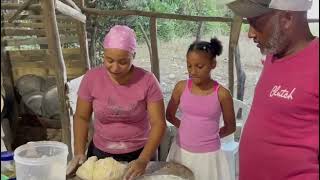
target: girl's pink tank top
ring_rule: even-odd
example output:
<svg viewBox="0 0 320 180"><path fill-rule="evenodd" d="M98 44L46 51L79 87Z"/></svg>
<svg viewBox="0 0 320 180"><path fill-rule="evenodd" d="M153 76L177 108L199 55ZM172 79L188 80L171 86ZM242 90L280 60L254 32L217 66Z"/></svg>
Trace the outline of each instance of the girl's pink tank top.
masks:
<svg viewBox="0 0 320 180"><path fill-rule="evenodd" d="M180 127L179 128L177 138L177 144L182 148L188 151L198 153L208 152L212 152L220 149L219 124L221 112L220 102L218 98L218 92L219 84L214 80L214 90L212 94L204 96L196 95L191 93L192 80L190 78L187 82L187 85L182 94L180 100L180 105L179 107L182 114Z"/></svg>

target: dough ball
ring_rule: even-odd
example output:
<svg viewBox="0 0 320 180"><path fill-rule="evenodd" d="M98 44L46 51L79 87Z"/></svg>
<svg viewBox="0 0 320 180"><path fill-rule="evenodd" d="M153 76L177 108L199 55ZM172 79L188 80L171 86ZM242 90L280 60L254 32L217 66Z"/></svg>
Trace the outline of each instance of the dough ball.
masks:
<svg viewBox="0 0 320 180"><path fill-rule="evenodd" d="M76 172L76 175L83 180L93 180L93 173L96 161L97 161L97 157L96 156L92 156L81 165Z"/></svg>
<svg viewBox="0 0 320 180"><path fill-rule="evenodd" d="M109 158L101 159L96 162L94 167L93 176L93 180L122 180L127 165L121 163L117 161L110 157Z"/></svg>

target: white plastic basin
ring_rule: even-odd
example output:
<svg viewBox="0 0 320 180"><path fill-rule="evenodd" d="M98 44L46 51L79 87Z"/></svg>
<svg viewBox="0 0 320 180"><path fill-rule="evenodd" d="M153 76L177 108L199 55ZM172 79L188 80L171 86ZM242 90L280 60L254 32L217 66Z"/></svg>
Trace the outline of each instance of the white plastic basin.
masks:
<svg viewBox="0 0 320 180"><path fill-rule="evenodd" d="M16 169L16 178L20 180L66 180L66 170L67 162L68 150L66 145L60 142L52 141L39 141L37 142L30 142L18 147L14 152L14 157Z"/></svg>

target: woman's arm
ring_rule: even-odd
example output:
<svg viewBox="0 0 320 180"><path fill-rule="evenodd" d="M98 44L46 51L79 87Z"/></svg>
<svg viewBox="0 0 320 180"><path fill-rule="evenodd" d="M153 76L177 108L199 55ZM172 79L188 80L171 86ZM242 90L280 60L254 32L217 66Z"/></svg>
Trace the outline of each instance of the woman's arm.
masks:
<svg viewBox="0 0 320 180"><path fill-rule="evenodd" d="M222 138L231 134L236 131L235 113L234 114L233 100L231 95L229 91L223 87L221 85L218 90L218 95L220 103L222 109L222 113L224 122L224 126L220 128L219 134L220 136L220 138Z"/></svg>
<svg viewBox="0 0 320 180"><path fill-rule="evenodd" d="M147 107L148 112L150 121L151 129L148 140L144 148L139 157L139 159L146 161L150 161L150 160L156 151L161 141L166 129L165 117L164 108L164 103L162 98L161 100L154 102L148 102Z"/></svg>
<svg viewBox="0 0 320 180"><path fill-rule="evenodd" d="M166 112L166 119L177 128L179 128L180 124L180 120L176 117L176 113L180 102L180 97L185 86L185 81L181 81L177 83L172 93L172 95L167 107Z"/></svg>
<svg viewBox="0 0 320 180"><path fill-rule="evenodd" d="M84 155L86 150L86 144L87 142L89 125L91 117L92 111L92 103L82 99L78 97L77 99L77 103L76 110L74 117L74 128L73 126L74 134L74 155Z"/></svg>
<svg viewBox="0 0 320 180"><path fill-rule="evenodd" d="M147 104L147 108L149 116L151 126L151 130L147 142L142 151L137 159L133 161L129 164L129 168L126 173L124 179L128 180L132 180L135 177L142 175L145 171L147 165L151 158L155 153L161 141L166 129L165 117L164 108L164 104L163 99L153 102L148 102Z"/></svg>

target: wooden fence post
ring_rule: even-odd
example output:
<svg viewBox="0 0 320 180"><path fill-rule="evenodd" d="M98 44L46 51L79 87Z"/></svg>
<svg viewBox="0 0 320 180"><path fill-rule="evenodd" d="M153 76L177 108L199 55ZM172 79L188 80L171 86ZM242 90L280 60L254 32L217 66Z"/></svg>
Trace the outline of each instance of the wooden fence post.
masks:
<svg viewBox="0 0 320 180"><path fill-rule="evenodd" d="M67 98L67 74L61 47L60 38L56 18L55 7L55 3L54 5L55 0L41 0L41 5L43 10L44 22L45 22L48 40L48 51L49 61L54 69L57 85L58 95L60 106L60 116L62 131L62 140L68 147L69 154L68 159L69 161L72 157L71 140L70 131L70 127L69 110Z"/></svg>
<svg viewBox="0 0 320 180"><path fill-rule="evenodd" d="M151 66L151 70L155 75L159 82L160 82L160 78L159 63L158 51L157 44L157 22L155 17L151 17L150 20L150 28L151 46L152 51Z"/></svg>
<svg viewBox="0 0 320 180"><path fill-rule="evenodd" d="M16 128L18 123L19 113L19 105L17 101L17 98L15 94L15 90L12 71L12 67L11 62L5 49L6 43L5 41L1 40L1 74L2 82L1 88L4 88L3 90L1 89L1 95L4 90L5 94L5 98L9 105L8 104L7 111L8 117L12 122L12 135L11 139L14 140L17 128ZM1 16L1 27L3 27L3 24L4 20L2 14ZM4 31L1 31L1 37L5 37ZM12 151L11 147L15 144L10 144L10 147L7 148Z"/></svg>
<svg viewBox="0 0 320 180"><path fill-rule="evenodd" d="M79 31L78 32L80 48L80 57L83 62L85 62L87 70L91 68L91 66L89 58L88 42L87 40L86 23L83 23L79 21L78 24ZM80 9L83 8L84 8L84 0L80 0Z"/></svg>
<svg viewBox="0 0 320 180"><path fill-rule="evenodd" d="M242 21L242 17L238 16L234 16L233 22L232 22L231 26L229 44L229 50L228 54L229 58L228 65L228 74L229 76L228 81L229 79L228 87L230 91L232 96L233 96L234 92L234 65L235 49L237 45L241 29Z"/></svg>

